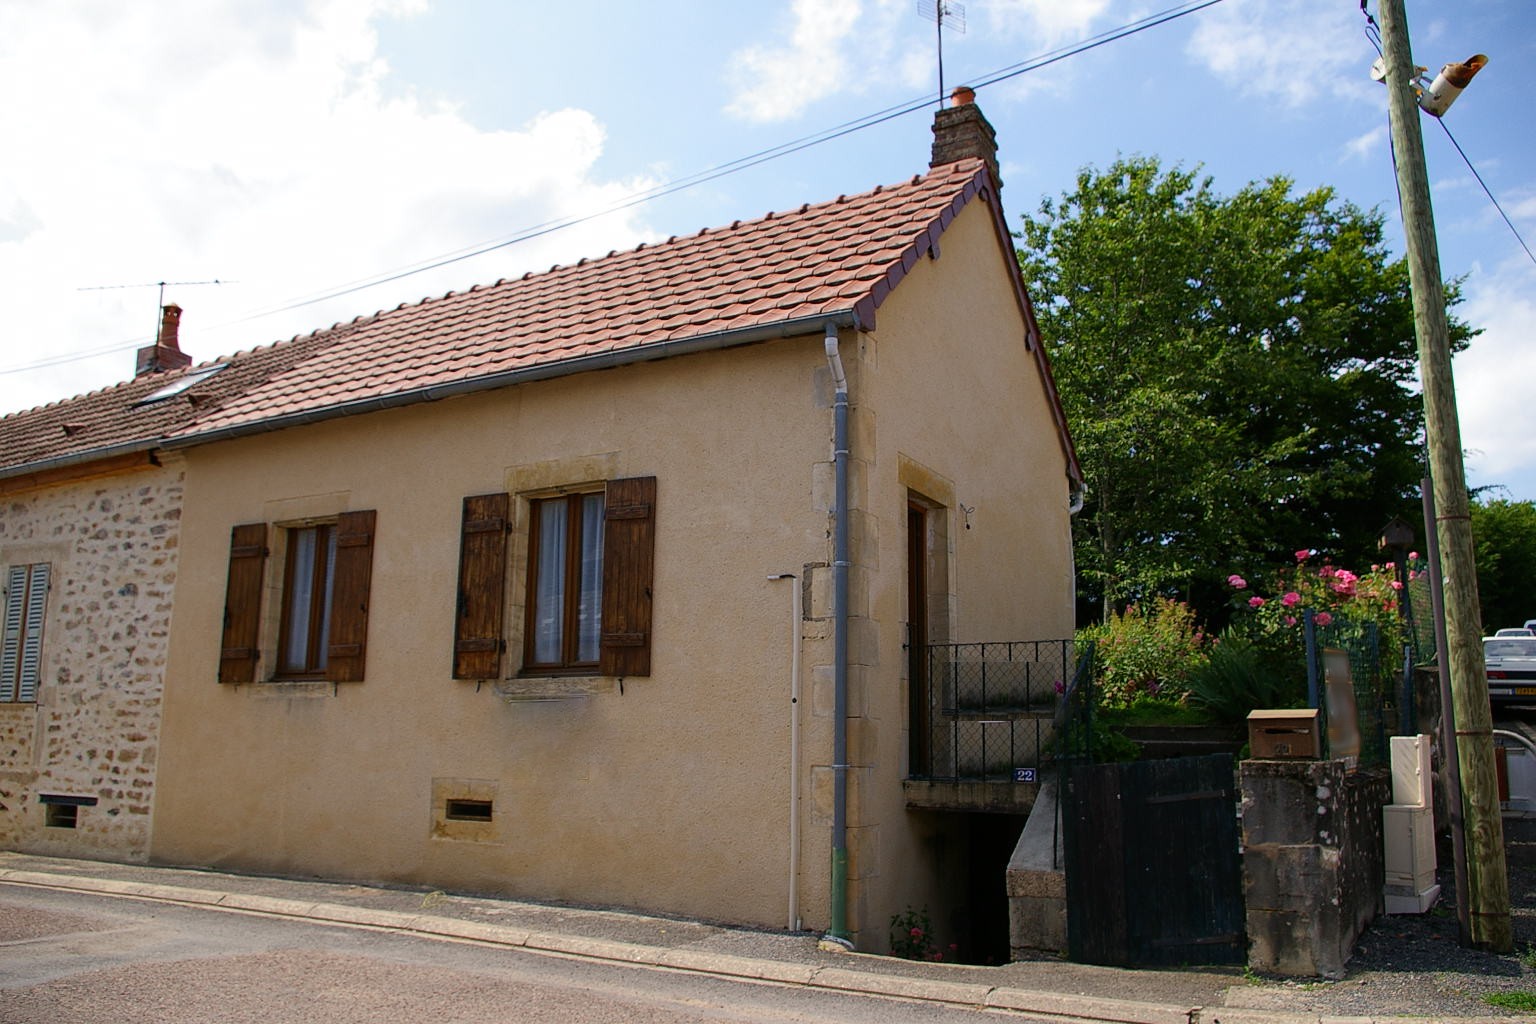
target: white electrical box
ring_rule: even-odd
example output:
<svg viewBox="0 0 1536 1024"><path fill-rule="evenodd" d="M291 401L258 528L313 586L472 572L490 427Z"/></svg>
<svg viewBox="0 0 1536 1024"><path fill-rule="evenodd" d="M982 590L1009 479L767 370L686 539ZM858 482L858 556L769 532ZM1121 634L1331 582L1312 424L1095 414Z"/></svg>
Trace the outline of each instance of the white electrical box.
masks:
<svg viewBox="0 0 1536 1024"><path fill-rule="evenodd" d="M1394 805L1384 806L1385 885L1390 889L1410 890L1416 894L1433 887L1436 865L1432 807Z"/></svg>
<svg viewBox="0 0 1536 1024"><path fill-rule="evenodd" d="M1505 747L1508 771L1506 776L1509 780L1509 800L1504 803L1504 812L1516 815L1528 815L1536 811L1536 757L1531 757L1531 752L1523 747Z"/></svg>
<svg viewBox="0 0 1536 1024"><path fill-rule="evenodd" d="M1426 806L1431 805L1431 750L1430 737L1426 735L1411 736L1392 736L1390 740L1393 798L1393 805Z"/></svg>

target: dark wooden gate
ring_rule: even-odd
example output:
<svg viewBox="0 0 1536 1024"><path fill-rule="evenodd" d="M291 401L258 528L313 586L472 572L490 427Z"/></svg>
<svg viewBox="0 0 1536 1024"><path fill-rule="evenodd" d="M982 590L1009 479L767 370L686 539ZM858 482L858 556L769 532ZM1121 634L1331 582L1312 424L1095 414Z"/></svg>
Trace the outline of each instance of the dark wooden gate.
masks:
<svg viewBox="0 0 1536 1024"><path fill-rule="evenodd" d="M1063 804L1069 952L1073 961L1121 966L1238 963L1246 962L1246 940L1233 756L1219 755L1073 767L1067 774Z"/></svg>

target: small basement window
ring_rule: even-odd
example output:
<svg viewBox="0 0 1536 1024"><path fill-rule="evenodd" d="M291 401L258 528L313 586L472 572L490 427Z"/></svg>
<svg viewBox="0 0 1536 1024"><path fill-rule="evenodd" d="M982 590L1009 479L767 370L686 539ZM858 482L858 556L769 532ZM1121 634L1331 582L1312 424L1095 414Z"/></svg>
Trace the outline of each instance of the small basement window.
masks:
<svg viewBox="0 0 1536 1024"><path fill-rule="evenodd" d="M95 806L98 802L96 797L83 797L54 794L41 794L38 801L44 805L45 819L45 827L73 829L77 827L79 808L83 806Z"/></svg>
<svg viewBox="0 0 1536 1024"><path fill-rule="evenodd" d="M459 821L489 822L493 820L493 802L489 800L457 799L450 798L445 803L445 819Z"/></svg>

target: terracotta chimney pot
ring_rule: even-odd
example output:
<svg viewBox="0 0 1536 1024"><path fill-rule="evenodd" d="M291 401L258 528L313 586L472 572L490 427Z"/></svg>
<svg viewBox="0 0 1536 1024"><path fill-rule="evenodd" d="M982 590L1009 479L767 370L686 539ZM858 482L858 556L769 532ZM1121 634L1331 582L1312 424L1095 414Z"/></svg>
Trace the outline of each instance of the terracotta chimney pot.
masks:
<svg viewBox="0 0 1536 1024"><path fill-rule="evenodd" d="M156 344L137 349L135 378L148 374L181 368L191 364L192 358L179 350L179 322L182 312L182 308L173 303L163 306Z"/></svg>

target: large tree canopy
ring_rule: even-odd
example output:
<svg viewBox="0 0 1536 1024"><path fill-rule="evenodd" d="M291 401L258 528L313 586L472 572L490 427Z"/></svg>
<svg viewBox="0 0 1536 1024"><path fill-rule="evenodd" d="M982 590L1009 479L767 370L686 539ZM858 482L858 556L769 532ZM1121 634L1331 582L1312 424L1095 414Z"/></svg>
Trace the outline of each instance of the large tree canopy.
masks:
<svg viewBox="0 0 1536 1024"><path fill-rule="evenodd" d="M1517 627L1536 617L1536 502L1495 499L1474 502L1470 508L1482 618L1485 634L1502 627Z"/></svg>
<svg viewBox="0 0 1536 1024"><path fill-rule="evenodd" d="M1020 258L1090 489L1074 527L1080 587L1102 610L1151 594L1209 595L1233 572L1258 576L1304 547L1347 561L1371 560L1380 527L1395 514L1412 518L1421 468L1422 408L1415 381L1416 355L1407 266L1387 258L1381 216L1337 200L1328 188L1297 195L1284 177L1249 184L1232 197L1214 194L1210 179L1139 156L1079 173L1076 188L1024 218ZM1467 327L1453 320L1453 338L1464 345Z"/></svg>

